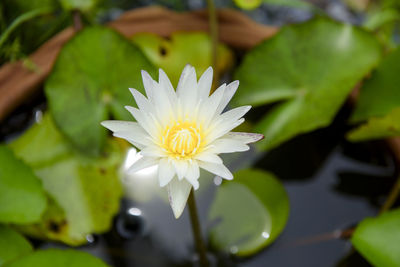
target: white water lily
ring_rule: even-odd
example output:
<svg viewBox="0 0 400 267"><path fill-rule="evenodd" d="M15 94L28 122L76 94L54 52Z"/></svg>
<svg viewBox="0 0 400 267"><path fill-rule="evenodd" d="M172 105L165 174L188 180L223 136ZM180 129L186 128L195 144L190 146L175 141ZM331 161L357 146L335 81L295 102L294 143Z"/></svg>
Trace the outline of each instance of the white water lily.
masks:
<svg viewBox="0 0 400 267"><path fill-rule="evenodd" d="M160 68L159 75L159 82L154 81L147 72L142 71L143 82L147 98L135 89L130 89L138 107L125 106L137 122L119 121L114 120L104 121L100 124L112 131L114 136L124 138L140 150L143 157L134 164L129 171L134 172L158 164L158 179L161 187L167 186L169 200L176 219L182 214L192 186L196 191L199 187L200 167L216 175L229 180L234 179L232 174L225 166L218 154L245 151L250 148L247 144L261 140L264 136L260 134L237 132L230 132L244 121L243 117L252 106L244 106L223 112L228 103L238 88L239 82L235 81L227 85L223 84L210 96L213 72L211 67L207 69L197 82L195 69L187 64L182 73L176 91L165 73Z"/></svg>

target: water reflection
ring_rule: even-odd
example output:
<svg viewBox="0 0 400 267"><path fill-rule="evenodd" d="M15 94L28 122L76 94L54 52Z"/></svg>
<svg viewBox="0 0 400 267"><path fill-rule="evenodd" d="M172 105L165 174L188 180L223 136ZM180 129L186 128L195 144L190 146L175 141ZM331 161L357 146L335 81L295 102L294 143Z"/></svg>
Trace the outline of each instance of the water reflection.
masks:
<svg viewBox="0 0 400 267"><path fill-rule="evenodd" d="M267 232L262 232L261 236L266 239L268 239L270 236L271 235Z"/></svg>
<svg viewBox="0 0 400 267"><path fill-rule="evenodd" d="M130 208L129 210L128 208L128 213L131 215L135 216L139 216L142 215L142 211L140 209L136 208Z"/></svg>
<svg viewBox="0 0 400 267"><path fill-rule="evenodd" d="M126 198L127 197L135 201L144 202L148 201L156 195L160 195L162 190L159 186L157 177L158 167L157 165L146 168L134 173L129 172L129 168L143 156L134 148L128 150L122 169L122 179L124 186Z"/></svg>

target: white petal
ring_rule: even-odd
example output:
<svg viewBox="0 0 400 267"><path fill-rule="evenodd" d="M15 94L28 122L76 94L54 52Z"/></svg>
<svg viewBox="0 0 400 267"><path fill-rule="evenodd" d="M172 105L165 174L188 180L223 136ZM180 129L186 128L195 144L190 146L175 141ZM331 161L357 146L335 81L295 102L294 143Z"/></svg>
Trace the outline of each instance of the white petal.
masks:
<svg viewBox="0 0 400 267"><path fill-rule="evenodd" d="M151 145L147 146L143 149L139 153L145 157L162 157L166 156L166 152L162 150L159 146L154 145Z"/></svg>
<svg viewBox="0 0 400 267"><path fill-rule="evenodd" d="M258 141L264 138L264 135L256 133L237 132L230 132L225 135L224 138L228 138L237 140L242 142L246 144L253 143Z"/></svg>
<svg viewBox="0 0 400 267"><path fill-rule="evenodd" d="M206 128L208 125L214 117L216 113L216 111L220 103L224 93L227 84L223 84L208 98L205 100L200 109L199 114L200 119Z"/></svg>
<svg viewBox="0 0 400 267"><path fill-rule="evenodd" d="M199 167L196 161L192 161L189 165L188 163L188 169L185 177L188 182L192 184L195 190L196 190L199 188L199 184L198 180L200 176L200 172Z"/></svg>
<svg viewBox="0 0 400 267"><path fill-rule="evenodd" d="M112 120L109 120L101 122L101 125L114 132L122 131L133 132L137 131L138 129L142 129L142 128L139 124L135 122L125 121Z"/></svg>
<svg viewBox="0 0 400 267"><path fill-rule="evenodd" d="M188 164L186 160L177 160L173 159L172 161L179 180L182 180L185 176L188 168Z"/></svg>
<svg viewBox="0 0 400 267"><path fill-rule="evenodd" d="M233 176L231 172L222 164L218 164L200 161L198 161L200 167L208 171L221 177L226 179L231 180L233 179Z"/></svg>
<svg viewBox="0 0 400 267"><path fill-rule="evenodd" d="M154 96L153 98L154 108L152 111L153 114L155 112L159 122L163 125L164 125L164 127L169 124L171 120L174 120L175 115L173 107L172 109L172 104L170 101L165 88L158 84L154 86Z"/></svg>
<svg viewBox="0 0 400 267"><path fill-rule="evenodd" d="M198 82L198 95L199 99L207 99L209 96L212 85L213 75L213 71L212 67L209 67L203 74L200 78Z"/></svg>
<svg viewBox="0 0 400 267"><path fill-rule="evenodd" d="M185 180L179 180L175 178L171 180L172 181L168 184L167 189L170 204L176 219L180 217L185 207L192 185Z"/></svg>
<svg viewBox="0 0 400 267"><path fill-rule="evenodd" d="M145 96L135 89L131 88L129 88L129 89L132 94L139 109L146 112L150 112L154 109L153 108L151 104L147 98L145 98Z"/></svg>
<svg viewBox="0 0 400 267"><path fill-rule="evenodd" d="M145 131L154 138L158 137L157 136L157 121L153 118L146 114L152 114L150 113L145 113L142 111L136 108L129 106L125 106L125 107L131 114Z"/></svg>
<svg viewBox="0 0 400 267"><path fill-rule="evenodd" d="M185 68L182 74L177 87L177 94L179 98L181 101L182 106L185 117L190 115L194 106L195 106L198 100L197 95L197 82L196 73L194 67L188 65L186 65L190 67L185 67Z"/></svg>
<svg viewBox="0 0 400 267"><path fill-rule="evenodd" d="M169 183L173 178L175 174L175 170L174 167L170 161L166 158L162 158L159 163L158 172L159 182L161 187L163 187Z"/></svg>
<svg viewBox="0 0 400 267"><path fill-rule="evenodd" d="M158 158L146 157L142 157L131 166L128 170L128 172L130 172L134 173L143 169L149 167L156 165L159 163L159 159Z"/></svg>
<svg viewBox="0 0 400 267"><path fill-rule="evenodd" d="M240 118L246 113L250 110L251 106L243 106L228 111L219 116L218 115L218 119L212 121L212 122L209 127L210 131L209 135L207 137L207 142L211 142L216 139L227 133L238 126L239 125L244 122L244 119L238 119Z"/></svg>
<svg viewBox="0 0 400 267"><path fill-rule="evenodd" d="M243 106L232 109L222 114L219 119L223 121L224 122L226 122L231 121L229 122L235 121L239 119L245 115L251 108L251 106L247 105L249 106Z"/></svg>
<svg viewBox="0 0 400 267"><path fill-rule="evenodd" d="M233 139L225 138L219 138L210 144L210 148L207 151L218 154L221 153L226 153L241 152L249 150L250 148L248 145L241 141Z"/></svg>
<svg viewBox="0 0 400 267"><path fill-rule="evenodd" d="M227 85L227 86L224 92L224 94L220 103L216 111L216 114L220 114L223 111L230 101L235 93L239 85L239 81L234 81Z"/></svg>
<svg viewBox="0 0 400 267"><path fill-rule="evenodd" d="M207 139L207 143L210 143L216 139L224 135L244 122L244 118L243 118L233 122L226 122L218 124L216 125L218 126L214 127L214 130L209 133L206 137Z"/></svg>
<svg viewBox="0 0 400 267"><path fill-rule="evenodd" d="M141 149L146 146L152 145L154 143L153 142L150 136L142 128L132 132L133 131L126 132L128 131L121 131L115 132L114 131L113 136L125 139L126 140L131 143L137 147Z"/></svg>
<svg viewBox="0 0 400 267"><path fill-rule="evenodd" d="M168 77L162 69L159 69L159 83L164 89L166 93L167 94L171 104L174 106L176 105L177 97L174 89Z"/></svg>
<svg viewBox="0 0 400 267"><path fill-rule="evenodd" d="M193 71L195 71L193 67L189 64L187 64L184 68L180 77L177 88L176 92L179 98L180 96L180 99L182 95L185 94L186 89L185 86L190 75L192 79L193 79ZM192 81L188 81L192 83L193 83L193 80ZM194 82L196 82L195 78L194 78Z"/></svg>
<svg viewBox="0 0 400 267"><path fill-rule="evenodd" d="M153 91L155 82L152 78L146 71L143 70L141 71L143 83L147 98L152 101L154 92Z"/></svg>
<svg viewBox="0 0 400 267"><path fill-rule="evenodd" d="M199 160L207 162L222 164L222 159L214 153L210 153L207 149L206 151L203 151L196 155L195 158L197 160Z"/></svg>

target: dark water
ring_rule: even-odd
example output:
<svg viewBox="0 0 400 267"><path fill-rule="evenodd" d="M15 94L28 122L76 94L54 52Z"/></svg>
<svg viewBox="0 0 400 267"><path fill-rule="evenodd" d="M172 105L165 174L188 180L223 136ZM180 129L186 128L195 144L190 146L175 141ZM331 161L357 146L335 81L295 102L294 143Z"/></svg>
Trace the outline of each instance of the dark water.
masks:
<svg viewBox="0 0 400 267"><path fill-rule="evenodd" d="M345 238L340 238L341 231L352 227L367 216L375 216L394 180L395 166L392 158L382 143L351 144L342 139L346 130L345 121L348 112L342 111L331 127L298 137L268 153L257 152L254 150L225 159L233 170L252 166L270 171L277 175L283 183L289 195L291 208L289 220L283 233L272 245L250 258L240 259L229 256L213 253L213 259L217 266L241 266L245 267L268 266L369 266L361 257L352 250L351 243ZM118 267L131 266L196 266L192 236L188 214L186 210L179 220L175 220L169 206L163 198L164 190L144 192L143 196L137 199L126 182L127 194L121 205L121 213L115 218L113 227L107 234L88 237L89 244L79 248L99 257L112 266ZM0 132L3 140L12 138L32 123L44 108L43 97L39 95L35 100L28 103L17 110L0 126ZM209 226L206 220L209 207L217 188L209 174L202 178L202 186L197 195L200 215L205 234ZM56 243L34 241L37 247L66 247ZM141 216L129 214L132 209L141 211ZM257 117L256 113L261 111L256 109L250 117Z"/></svg>

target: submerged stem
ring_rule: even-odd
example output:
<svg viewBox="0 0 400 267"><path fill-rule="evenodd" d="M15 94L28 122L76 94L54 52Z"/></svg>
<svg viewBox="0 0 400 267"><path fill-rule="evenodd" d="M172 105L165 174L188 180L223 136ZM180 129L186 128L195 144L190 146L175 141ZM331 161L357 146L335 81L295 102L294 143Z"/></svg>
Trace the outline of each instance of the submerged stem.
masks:
<svg viewBox="0 0 400 267"><path fill-rule="evenodd" d="M396 182L395 183L389 194L389 195L385 202L380 211L380 213L383 213L387 211L392 207L399 195L400 191L400 175L399 175Z"/></svg>
<svg viewBox="0 0 400 267"><path fill-rule="evenodd" d="M76 32L81 30L83 27L82 19L81 14L79 10L74 10L72 11L73 23L74 29Z"/></svg>
<svg viewBox="0 0 400 267"><path fill-rule="evenodd" d="M197 250L199 254L200 262L201 267L208 267L209 265L207 258L206 251L206 249L202 236L200 224L197 212L196 202L195 201L194 192L193 188L192 188L188 198L188 202L190 217L192 228Z"/></svg>
<svg viewBox="0 0 400 267"><path fill-rule="evenodd" d="M218 53L217 55L218 41L218 24L216 8L214 2L214 0L207 0L208 14L209 23L211 39L212 59L212 65L214 72L214 84L218 84L219 76L218 70L217 67L217 61Z"/></svg>

